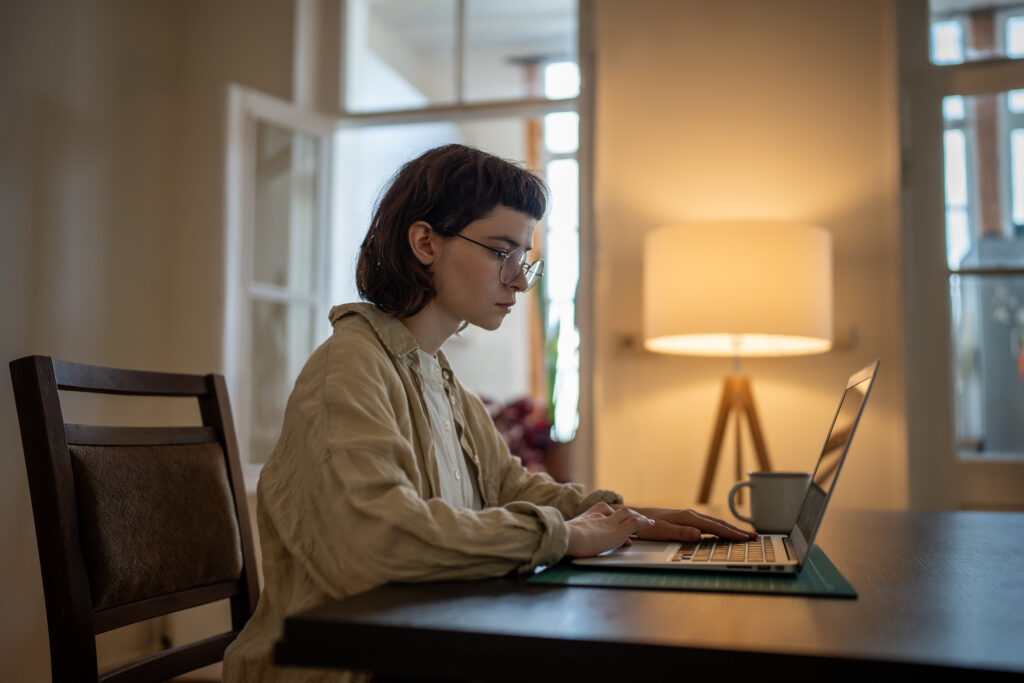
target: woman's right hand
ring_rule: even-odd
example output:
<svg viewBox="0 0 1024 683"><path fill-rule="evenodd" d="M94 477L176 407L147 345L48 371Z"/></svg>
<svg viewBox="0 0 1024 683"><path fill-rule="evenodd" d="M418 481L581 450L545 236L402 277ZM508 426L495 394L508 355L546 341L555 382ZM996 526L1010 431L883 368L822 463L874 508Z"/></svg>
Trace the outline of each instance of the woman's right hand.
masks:
<svg viewBox="0 0 1024 683"><path fill-rule="evenodd" d="M629 543L630 535L642 529L648 528L656 524L653 520L627 507L622 507L616 510L606 503L598 503L582 514L568 521L569 540L566 555L573 557L590 557Z"/></svg>

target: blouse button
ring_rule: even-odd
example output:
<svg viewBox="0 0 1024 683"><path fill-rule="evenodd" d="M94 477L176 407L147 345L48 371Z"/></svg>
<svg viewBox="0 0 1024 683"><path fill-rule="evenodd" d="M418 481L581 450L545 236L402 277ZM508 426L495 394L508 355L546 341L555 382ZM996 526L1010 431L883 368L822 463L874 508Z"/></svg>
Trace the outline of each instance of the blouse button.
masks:
<svg viewBox="0 0 1024 683"><path fill-rule="evenodd" d="M454 474L456 480L460 480L461 478L461 474L459 470L456 470Z"/></svg>

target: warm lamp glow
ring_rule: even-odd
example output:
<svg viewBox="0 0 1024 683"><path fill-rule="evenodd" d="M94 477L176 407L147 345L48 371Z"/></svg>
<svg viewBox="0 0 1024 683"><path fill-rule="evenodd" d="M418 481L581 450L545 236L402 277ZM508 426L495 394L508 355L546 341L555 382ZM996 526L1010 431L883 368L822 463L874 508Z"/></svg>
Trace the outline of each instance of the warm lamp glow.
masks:
<svg viewBox="0 0 1024 683"><path fill-rule="evenodd" d="M774 356L822 353L832 349L832 270L830 234L820 227L801 223L756 221L731 221L696 223L658 229L646 235L644 249L644 346L651 351L704 356Z"/></svg>

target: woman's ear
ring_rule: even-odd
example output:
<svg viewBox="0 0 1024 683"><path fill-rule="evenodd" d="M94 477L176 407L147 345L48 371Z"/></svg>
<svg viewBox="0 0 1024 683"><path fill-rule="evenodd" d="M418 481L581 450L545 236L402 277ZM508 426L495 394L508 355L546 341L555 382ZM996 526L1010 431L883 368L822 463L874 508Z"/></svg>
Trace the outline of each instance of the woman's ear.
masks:
<svg viewBox="0 0 1024 683"><path fill-rule="evenodd" d="M410 226L408 230L408 238L410 246L414 255L420 263L426 266L430 266L437 260L438 254L435 242L435 237L434 232L428 223L421 221L417 221Z"/></svg>

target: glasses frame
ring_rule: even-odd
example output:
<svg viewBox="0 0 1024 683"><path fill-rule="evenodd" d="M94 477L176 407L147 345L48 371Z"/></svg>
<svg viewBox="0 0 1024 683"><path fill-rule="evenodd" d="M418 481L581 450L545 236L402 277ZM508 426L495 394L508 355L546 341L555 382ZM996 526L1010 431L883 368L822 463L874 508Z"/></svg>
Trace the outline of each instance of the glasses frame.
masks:
<svg viewBox="0 0 1024 683"><path fill-rule="evenodd" d="M527 256L526 250L522 247L507 251L492 247L458 233L454 236L484 248L498 256L505 258L499 269L499 280L506 285L511 284L523 273L526 277L526 286L522 291L526 292L533 288L543 275L544 259L538 259L532 263L527 264L526 260ZM501 277L501 273L512 260L512 254L522 248L523 256L514 275L507 280ZM539 263L539 272L533 274Z"/></svg>

